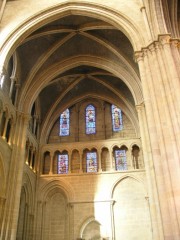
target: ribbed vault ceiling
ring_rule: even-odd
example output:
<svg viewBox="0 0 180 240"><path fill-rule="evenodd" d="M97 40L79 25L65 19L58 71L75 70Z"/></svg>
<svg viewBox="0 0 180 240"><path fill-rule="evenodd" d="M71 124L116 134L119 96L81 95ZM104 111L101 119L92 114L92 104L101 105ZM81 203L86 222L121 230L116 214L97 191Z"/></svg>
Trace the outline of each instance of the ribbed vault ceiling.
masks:
<svg viewBox="0 0 180 240"><path fill-rule="evenodd" d="M131 92L123 80L111 72L96 66L96 63L89 65L88 62L83 64L77 64L64 70L61 69L61 64L66 61L81 56L90 56L96 59L106 59L112 64L116 64L134 78L138 78L138 70L137 65L133 59L133 49L130 42L124 34L108 23L93 18L82 16L70 15L45 25L34 32L23 41L16 51L18 56L20 78L21 80L21 94L20 98L25 98L33 95L30 91L36 92L36 99L32 99L39 102L41 119L45 119L50 110L63 107L65 104L69 106L73 104L72 99L77 99L84 94L88 96L105 96L116 99L121 97L125 98L130 105L134 106L134 100ZM56 66L56 74L51 73L51 75L46 82L46 76L51 70L53 66ZM41 87L38 88L38 80L41 75ZM41 73L44 73L43 78Z"/></svg>

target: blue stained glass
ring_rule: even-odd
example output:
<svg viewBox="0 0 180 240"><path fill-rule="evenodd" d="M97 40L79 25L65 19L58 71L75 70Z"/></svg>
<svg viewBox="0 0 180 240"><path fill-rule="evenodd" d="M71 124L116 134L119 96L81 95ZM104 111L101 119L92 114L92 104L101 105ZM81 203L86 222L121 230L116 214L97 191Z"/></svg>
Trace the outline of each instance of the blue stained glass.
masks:
<svg viewBox="0 0 180 240"><path fill-rule="evenodd" d="M68 173L68 155L66 154L61 154L59 155L58 156L58 168L57 173L60 174L64 174Z"/></svg>
<svg viewBox="0 0 180 240"><path fill-rule="evenodd" d="M86 108L86 134L94 134L96 131L96 122L95 111L95 107L92 105L88 105Z"/></svg>
<svg viewBox="0 0 180 240"><path fill-rule="evenodd" d="M127 170L127 164L126 155L126 151L124 150L115 150L115 156L116 170L121 170L119 171L126 170Z"/></svg>
<svg viewBox="0 0 180 240"><path fill-rule="evenodd" d="M113 131L117 132L121 130L122 130L123 126L122 119L122 113L121 109L118 108L114 105L111 106L112 116L112 121Z"/></svg>
<svg viewBox="0 0 180 240"><path fill-rule="evenodd" d="M60 136L68 136L69 134L69 128L70 124L69 123L70 119L69 114L70 116L69 111L69 109L66 109L60 116Z"/></svg>
<svg viewBox="0 0 180 240"><path fill-rule="evenodd" d="M97 172L97 156L96 152L89 152L88 154L87 152L86 158L87 168L87 172Z"/></svg>

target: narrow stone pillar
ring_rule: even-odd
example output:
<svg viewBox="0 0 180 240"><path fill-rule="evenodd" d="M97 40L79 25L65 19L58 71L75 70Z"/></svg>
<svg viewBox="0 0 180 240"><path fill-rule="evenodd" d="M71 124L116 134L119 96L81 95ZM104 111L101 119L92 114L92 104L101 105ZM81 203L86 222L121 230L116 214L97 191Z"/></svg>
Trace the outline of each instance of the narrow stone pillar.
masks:
<svg viewBox="0 0 180 240"><path fill-rule="evenodd" d="M9 96L11 99L13 91L15 82L16 82L16 77L15 76L11 76L10 79L11 79L11 83L9 92Z"/></svg>
<svg viewBox="0 0 180 240"><path fill-rule="evenodd" d="M8 144L11 145L12 143L13 135L14 125L15 125L13 120L11 118L10 123L10 130Z"/></svg>
<svg viewBox="0 0 180 240"><path fill-rule="evenodd" d="M36 213L35 224L35 240L39 240L41 239L42 229L42 216L43 218L42 214L43 210L43 205L42 201L37 201Z"/></svg>
<svg viewBox="0 0 180 240"><path fill-rule="evenodd" d="M26 147L27 145L26 154L26 159L25 160L27 165L28 163L29 154L30 148L30 143L28 141L27 143Z"/></svg>
<svg viewBox="0 0 180 240"><path fill-rule="evenodd" d="M20 86L20 84L15 84L16 89L15 100L14 101L14 105L17 106L17 100L19 92Z"/></svg>
<svg viewBox="0 0 180 240"><path fill-rule="evenodd" d="M54 153L52 152L50 152L50 167L49 174L52 175L53 173L53 165ZM44 163L44 158L43 160L43 165Z"/></svg>
<svg viewBox="0 0 180 240"><path fill-rule="evenodd" d="M101 159L101 149L98 149L98 172L102 172Z"/></svg>
<svg viewBox="0 0 180 240"><path fill-rule="evenodd" d="M68 168L68 173L71 173L72 163L72 152L70 150L68 154L69 154Z"/></svg>
<svg viewBox="0 0 180 240"><path fill-rule="evenodd" d="M8 188L6 194L7 199L5 204L4 211L4 217L5 221L3 222L3 226L1 229L1 234L0 238L5 239L5 235L9 237L6 239L15 239L16 237L18 220L21 190L24 164L25 147L26 139L26 135L27 127L29 119L29 115L26 115L22 113L17 112L17 116L15 129L14 136L14 141L9 169L9 173L7 181L10 187L12 188Z"/></svg>
<svg viewBox="0 0 180 240"><path fill-rule="evenodd" d="M6 118L4 126L2 138L5 139L6 139L6 135L7 127L9 119L8 115L6 113Z"/></svg>
<svg viewBox="0 0 180 240"><path fill-rule="evenodd" d="M3 108L0 108L0 130L1 132L2 122L3 110Z"/></svg>
<svg viewBox="0 0 180 240"><path fill-rule="evenodd" d="M33 133L35 136L35 133L37 121L36 115L34 115L33 118Z"/></svg>
<svg viewBox="0 0 180 240"><path fill-rule="evenodd" d="M6 199L7 198L0 197L0 237L1 235L1 231L3 219L4 213L4 207Z"/></svg>
<svg viewBox="0 0 180 240"><path fill-rule="evenodd" d="M127 170L129 170L133 169L133 165L132 160L131 152L128 148L126 151L127 167Z"/></svg>
<svg viewBox="0 0 180 240"><path fill-rule="evenodd" d="M83 172L82 165L82 157L83 153L80 151L79 150L80 162L80 168L79 172L82 173Z"/></svg>
<svg viewBox="0 0 180 240"><path fill-rule="evenodd" d="M146 35L147 33L149 44L152 40L152 34L148 19L147 20L147 15L145 6L144 6L140 8L140 10L142 13L144 21L146 28Z"/></svg>
<svg viewBox="0 0 180 240"><path fill-rule="evenodd" d="M114 215L114 206L115 202L113 199L110 203L110 207L111 221L111 230L112 238L110 239L115 240L115 230Z"/></svg>
<svg viewBox="0 0 180 240"><path fill-rule="evenodd" d="M110 148L109 150L110 156L110 167L111 171L114 171L115 169L115 165L114 167L115 163L114 165L114 159L113 152Z"/></svg>
<svg viewBox="0 0 180 240"><path fill-rule="evenodd" d="M30 166L31 170L32 168L33 162L33 158L34 152L35 150L33 146L31 149L31 153Z"/></svg>

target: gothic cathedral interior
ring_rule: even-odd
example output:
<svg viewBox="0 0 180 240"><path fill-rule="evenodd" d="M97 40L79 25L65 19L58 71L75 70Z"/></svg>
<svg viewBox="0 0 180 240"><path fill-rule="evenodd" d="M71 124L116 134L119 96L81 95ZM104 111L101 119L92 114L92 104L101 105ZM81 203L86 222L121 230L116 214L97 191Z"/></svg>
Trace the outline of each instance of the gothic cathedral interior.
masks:
<svg viewBox="0 0 180 240"><path fill-rule="evenodd" d="M72 0L0 0L0 240L180 240L180 0Z"/></svg>

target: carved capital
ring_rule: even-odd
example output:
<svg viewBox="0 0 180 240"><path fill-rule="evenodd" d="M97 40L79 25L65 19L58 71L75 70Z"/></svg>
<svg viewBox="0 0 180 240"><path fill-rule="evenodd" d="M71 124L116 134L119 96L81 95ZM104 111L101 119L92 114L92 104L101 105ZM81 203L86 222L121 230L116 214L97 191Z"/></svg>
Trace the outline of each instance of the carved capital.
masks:
<svg viewBox="0 0 180 240"><path fill-rule="evenodd" d="M144 52L142 51L136 51L134 54L134 58L137 63L140 61L143 61L144 57Z"/></svg>
<svg viewBox="0 0 180 240"><path fill-rule="evenodd" d="M170 44L171 37L170 34L162 34L164 35L160 35L158 36L158 40L162 45L169 44Z"/></svg>
<svg viewBox="0 0 180 240"><path fill-rule="evenodd" d="M143 101L142 103L141 103L137 105L136 106L136 110L139 111L143 109L144 107L145 109L145 105Z"/></svg>
<svg viewBox="0 0 180 240"><path fill-rule="evenodd" d="M180 39L171 39L171 42L172 46L173 46L180 49Z"/></svg>
<svg viewBox="0 0 180 240"><path fill-rule="evenodd" d="M17 77L15 76L11 76L10 78L12 82L17 82Z"/></svg>

